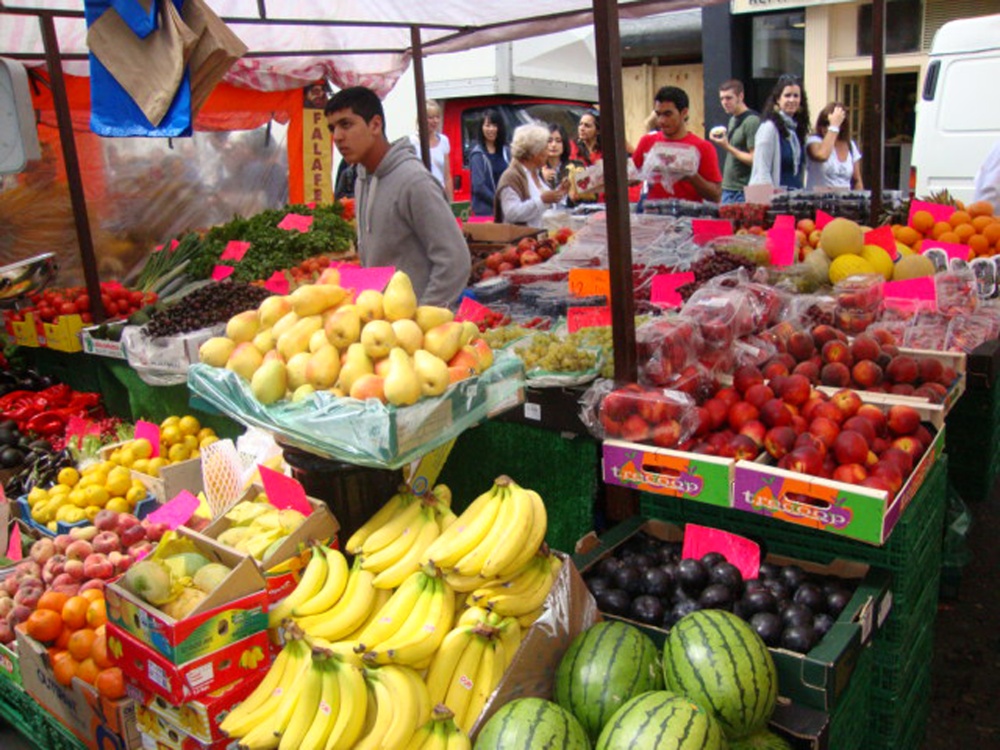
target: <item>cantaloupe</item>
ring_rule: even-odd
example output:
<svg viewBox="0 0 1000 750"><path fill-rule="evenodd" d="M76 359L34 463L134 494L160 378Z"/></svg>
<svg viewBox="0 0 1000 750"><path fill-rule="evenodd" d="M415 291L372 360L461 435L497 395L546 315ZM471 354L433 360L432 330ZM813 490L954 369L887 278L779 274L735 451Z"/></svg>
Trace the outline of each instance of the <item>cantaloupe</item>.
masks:
<svg viewBox="0 0 1000 750"><path fill-rule="evenodd" d="M826 225L822 231L819 245L830 258L834 259L845 254L859 255L864 245L864 234L861 228L856 222L843 218L836 218Z"/></svg>
<svg viewBox="0 0 1000 750"><path fill-rule="evenodd" d="M833 260L829 270L829 279L832 284L836 284L851 276L867 274L874 274L878 273L877 269L868 261L863 258L859 255L849 254L844 254Z"/></svg>
<svg viewBox="0 0 1000 750"><path fill-rule="evenodd" d="M887 280L891 280L893 275L894 267L893 261L886 250L879 246L875 245L864 245L861 254L861 258L868 261L875 269L879 273Z"/></svg>
<svg viewBox="0 0 1000 750"><path fill-rule="evenodd" d="M932 262L927 258L921 255L914 254L901 257L894 265L893 280L903 280L929 276L933 276L935 272L935 268Z"/></svg>

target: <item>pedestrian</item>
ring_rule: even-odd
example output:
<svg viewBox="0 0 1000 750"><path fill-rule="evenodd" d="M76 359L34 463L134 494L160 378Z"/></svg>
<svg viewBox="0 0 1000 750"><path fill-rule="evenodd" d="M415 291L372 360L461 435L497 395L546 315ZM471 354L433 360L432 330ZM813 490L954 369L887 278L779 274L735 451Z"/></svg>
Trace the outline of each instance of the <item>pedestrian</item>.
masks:
<svg viewBox="0 0 1000 750"><path fill-rule="evenodd" d="M726 128L713 128L710 134L711 140L720 146L727 152L723 168L723 176L721 188L721 203L745 203L744 188L749 182L753 160L756 133L760 125L760 119L757 113L744 103L745 91L742 81L732 79L723 83L719 89L720 103L724 110L730 117Z"/></svg>
<svg viewBox="0 0 1000 750"><path fill-rule="evenodd" d="M507 144L504 123L497 110L491 108L485 110L477 134L477 141L470 149L468 158L471 180L471 213L475 216L493 216L493 203L497 184L510 162L510 150Z"/></svg>
<svg viewBox="0 0 1000 750"><path fill-rule="evenodd" d="M340 90L328 102L324 111L336 147L344 160L358 168L355 186L358 254L364 267L392 266L409 276L420 304L446 306L455 302L467 284L471 267L469 249L437 182L426 169L406 137L390 143L385 134L385 116L381 101L372 89L358 86Z"/></svg>
<svg viewBox="0 0 1000 750"><path fill-rule="evenodd" d="M430 169L432 174L441 186L447 201L451 202L453 195L453 185L451 177L450 160L450 141L446 135L440 132L442 121L442 108L436 100L428 99L425 103L425 109L429 136L430 158ZM418 132L410 135L410 141L419 156L421 152L420 137Z"/></svg>
<svg viewBox="0 0 1000 750"><path fill-rule="evenodd" d="M837 188L863 190L863 183L861 173L861 153L856 143L851 138L846 109L842 103L832 102L822 109L817 117L814 134L810 135L806 142L808 159L806 181L807 189Z"/></svg>
<svg viewBox="0 0 1000 750"><path fill-rule="evenodd" d="M541 175L541 169L546 160L549 134L547 127L539 124L521 125L515 130L511 146L512 162L500 179L494 200L496 221L540 227L545 210L563 200L568 193L568 180L563 181L557 189L549 189Z"/></svg>
<svg viewBox="0 0 1000 750"><path fill-rule="evenodd" d="M687 125L689 98L683 89L673 86L664 86L655 94L654 107L657 117L658 131L641 136L633 155L633 161L637 169L642 169L647 155L654 146L661 143L682 147L693 152L692 158L684 161L695 167L686 166L670 175L672 184L668 187L659 181L652 181L646 196L648 200L675 198L699 202L708 201L718 202L721 194L722 175L719 169L717 153L711 143L689 131Z"/></svg>
<svg viewBox="0 0 1000 750"><path fill-rule="evenodd" d="M761 113L762 122L756 134L750 185L764 184L789 189L801 189L804 183L806 159L805 152L805 142L810 123L807 98L799 78L793 75L787 74L780 77L766 100Z"/></svg>

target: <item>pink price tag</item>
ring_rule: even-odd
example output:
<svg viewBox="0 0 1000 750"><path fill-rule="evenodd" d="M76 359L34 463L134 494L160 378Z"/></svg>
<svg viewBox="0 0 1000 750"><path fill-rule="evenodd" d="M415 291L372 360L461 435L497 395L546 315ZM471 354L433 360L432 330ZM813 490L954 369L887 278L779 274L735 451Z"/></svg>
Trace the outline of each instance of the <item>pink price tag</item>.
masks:
<svg viewBox="0 0 1000 750"><path fill-rule="evenodd" d="M151 523L162 523L173 531L188 521L199 507L200 502L196 496L186 490L182 490L172 499L149 514L145 519Z"/></svg>
<svg viewBox="0 0 1000 750"><path fill-rule="evenodd" d="M920 300L936 304L936 290L933 277L922 277L907 280L893 281L887 281L883 286L883 296L886 300L897 299L910 301Z"/></svg>
<svg viewBox="0 0 1000 750"><path fill-rule="evenodd" d="M180 243L177 239L172 239L170 243L169 249L169 253L174 251L178 248Z"/></svg>
<svg viewBox="0 0 1000 750"><path fill-rule="evenodd" d="M455 320L460 322L464 321L479 322L488 317L491 311L488 307L468 297L464 297L455 315Z"/></svg>
<svg viewBox="0 0 1000 750"><path fill-rule="evenodd" d="M315 209L316 205L316 202L312 201L313 202L309 202L305 205L310 209Z"/></svg>
<svg viewBox="0 0 1000 750"><path fill-rule="evenodd" d="M774 227L766 232L766 246L770 254L772 265L779 266L788 266L794 264L796 260L796 250L795 231L794 226Z"/></svg>
<svg viewBox="0 0 1000 750"><path fill-rule="evenodd" d="M914 199L911 201L908 218L908 225L912 226L912 222L914 214L919 211L926 211L932 215L935 222L944 221L948 221L956 209L952 206L943 204L931 203Z"/></svg>
<svg viewBox="0 0 1000 750"><path fill-rule="evenodd" d="M970 249L968 245L955 243L941 242L937 240L924 240L921 246L921 255L931 248L939 248L945 251L949 259L959 259L968 261Z"/></svg>
<svg viewBox="0 0 1000 750"><path fill-rule="evenodd" d="M682 558L699 559L708 552L717 552L723 554L729 562L737 567L745 579L754 579L758 577L760 562L760 548L756 543L744 537L717 529L688 523L685 528L682 552Z"/></svg>
<svg viewBox="0 0 1000 750"><path fill-rule="evenodd" d="M273 293L279 295L288 295L290 288L290 284L286 275L281 271L275 271L269 279L265 282L264 287Z"/></svg>
<svg viewBox="0 0 1000 750"><path fill-rule="evenodd" d="M383 291L395 271L395 267L377 267L363 268L353 265L345 264L339 268L340 274L340 286L345 289L354 289L356 293L367 290Z"/></svg>
<svg viewBox="0 0 1000 750"><path fill-rule="evenodd" d="M288 213L277 226L278 228L290 231L308 232L313 224L314 217L292 213Z"/></svg>
<svg viewBox="0 0 1000 750"><path fill-rule="evenodd" d="M6 551L6 557L13 561L19 561L23 559L21 534L19 524L15 522L12 526L9 538L8 548Z"/></svg>
<svg viewBox="0 0 1000 750"><path fill-rule="evenodd" d="M142 420L137 420L134 435L135 439L140 439L144 438L149 441L152 448L151 458L160 456L160 431L158 425Z"/></svg>
<svg viewBox="0 0 1000 750"><path fill-rule="evenodd" d="M898 257L898 251L895 239L890 226L881 226L864 234L864 243L878 246L884 249L889 255L894 262Z"/></svg>
<svg viewBox="0 0 1000 750"><path fill-rule="evenodd" d="M693 272L679 272L681 273L658 274L653 277L651 283L650 300L652 304L664 307L679 308L683 305L683 300L677 291L678 287L694 282L695 278Z"/></svg>
<svg viewBox="0 0 1000 750"><path fill-rule="evenodd" d="M66 435L72 442L75 437L77 447L81 447L83 439L88 435L100 435L100 426L90 420L73 414L68 420L65 430Z"/></svg>
<svg viewBox="0 0 1000 750"><path fill-rule="evenodd" d="M567 310L567 325L570 333L589 327L603 327L611 325L611 314L610 307L569 307Z"/></svg>
<svg viewBox="0 0 1000 750"><path fill-rule="evenodd" d="M790 228L794 230L796 225L796 221L794 217L790 215L779 215L775 217L772 228L779 229L785 229Z"/></svg>
<svg viewBox="0 0 1000 750"><path fill-rule="evenodd" d="M231 266L221 265L216 265L213 269L211 276L212 280L220 281L225 279L234 274L235 268Z"/></svg>
<svg viewBox="0 0 1000 750"><path fill-rule="evenodd" d="M692 225L693 237L695 244L702 245L715 238L729 236L733 234L733 227L731 221L723 219L692 219Z"/></svg>
<svg viewBox="0 0 1000 750"><path fill-rule="evenodd" d="M220 260L233 260L235 263L241 261L252 244L249 242L230 240L227 244L223 252L220 257Z"/></svg>
<svg viewBox="0 0 1000 750"><path fill-rule="evenodd" d="M821 229L831 222L834 218L833 216L821 210L817 210L816 214L815 223L817 229Z"/></svg>
<svg viewBox="0 0 1000 750"><path fill-rule="evenodd" d="M297 481L265 466L258 465L259 471L267 498L271 505L279 509L291 508L298 511L308 517L312 512L312 508L307 499L306 494L301 484Z"/></svg>

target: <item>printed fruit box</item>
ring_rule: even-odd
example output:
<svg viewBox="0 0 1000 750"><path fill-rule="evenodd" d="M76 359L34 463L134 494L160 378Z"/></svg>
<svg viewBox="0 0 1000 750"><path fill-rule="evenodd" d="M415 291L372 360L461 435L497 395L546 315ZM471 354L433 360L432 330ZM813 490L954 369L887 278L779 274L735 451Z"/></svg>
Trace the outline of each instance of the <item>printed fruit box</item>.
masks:
<svg viewBox="0 0 1000 750"><path fill-rule="evenodd" d="M260 570L251 558L239 554L196 532L180 527L177 534L191 539L200 553L213 562L218 562L231 567L231 572L216 589L205 597L187 618L175 620L125 589L120 580L107 584L106 597L109 622L162 655L172 664L186 664L194 659L217 651L221 648L266 631L267 625L267 603L266 584Z"/></svg>
<svg viewBox="0 0 1000 750"><path fill-rule="evenodd" d="M855 581L857 585L854 594L831 628L819 643L805 655L782 648L769 648L778 672L780 694L798 704L824 711L830 711L846 688L861 651L884 622L892 607L892 594L889 589L890 575L885 571L852 561L834 560L826 565L768 554L763 561L784 565L795 563L808 573L838 577ZM659 520L634 517L615 527L600 538L592 532L579 541L573 558L581 573L585 574L600 561L637 534L643 532L662 540L675 542L683 540L683 530L681 526ZM603 612L604 617L629 623L648 633L660 647L663 643L668 630Z"/></svg>
<svg viewBox="0 0 1000 750"><path fill-rule="evenodd" d="M38 335L35 319L32 313L26 313L23 321L10 321L10 332L16 345L37 348L41 346Z"/></svg>
<svg viewBox="0 0 1000 750"><path fill-rule="evenodd" d="M63 521L57 521L56 529L52 530L47 526L34 520L31 516L31 507L25 494L17 498L16 506L16 512L22 523L38 534L47 536L51 538L61 534L67 534L74 528L80 528L91 525L91 521L84 519L71 523ZM133 512L140 520L144 518L159 507L159 503L155 497L147 494L147 497L137 502Z"/></svg>
<svg viewBox="0 0 1000 750"><path fill-rule="evenodd" d="M148 708L137 706L137 719L141 735L144 750L237 750L239 743L238 739L225 738L209 743L205 743L192 736Z"/></svg>
<svg viewBox="0 0 1000 750"><path fill-rule="evenodd" d="M23 686L23 681L21 676L20 659L16 649L16 642L9 645L0 644L0 678L6 679L18 686Z"/></svg>
<svg viewBox="0 0 1000 750"><path fill-rule="evenodd" d="M92 355L122 360L127 359L124 347L120 340L118 341L96 337L93 333L101 326L92 326L87 328L82 329L80 335L82 347L84 352Z"/></svg>
<svg viewBox="0 0 1000 750"><path fill-rule="evenodd" d="M237 680L246 679L268 669L271 657L267 631L260 631L241 640L227 643L207 653L203 653L182 664L175 663L110 621L107 626L108 648L124 675L144 689L154 693L175 704L191 701Z"/></svg>
<svg viewBox="0 0 1000 750"><path fill-rule="evenodd" d="M605 440L603 444L603 474L604 482L642 491L688 499L722 507L729 507L736 460L732 459L662 448L620 440Z"/></svg>
<svg viewBox="0 0 1000 750"><path fill-rule="evenodd" d="M353 464L378 468L398 468L442 445L483 420L520 403L524 397L524 376L522 362L512 352L495 352L494 364L480 376L454 383L441 396L424 399L409 407L399 408L385 405L374 399L363 400L339 398L328 392L319 392L300 402L285 401L265 406L254 398L246 381L232 371L201 364L193 365L188 372L188 385L193 397L192 406L220 411L242 424L255 426L273 433L283 442L309 452Z"/></svg>
<svg viewBox="0 0 1000 750"><path fill-rule="evenodd" d="M71 315L62 315L53 323L42 323L42 330L39 334L39 343L51 349L71 353L83 351L80 339L80 332L83 327L82 317L76 313Z"/></svg>
<svg viewBox="0 0 1000 750"><path fill-rule="evenodd" d="M182 490L186 490L196 495L204 490L201 461L199 457L169 464L160 469L158 477L132 470L130 475L141 482L147 489L160 503L164 503L176 497ZM115 450L124 446L127 442L120 442L102 447L99 452L101 460L108 460Z"/></svg>
<svg viewBox="0 0 1000 750"><path fill-rule="evenodd" d="M136 722L135 702L128 698L114 701L101 697L93 687L74 677L70 687L65 687L56 682L46 647L25 634L18 633L17 647L22 669L23 685L28 694L50 713L87 747L93 750L134 750L142 746Z"/></svg>

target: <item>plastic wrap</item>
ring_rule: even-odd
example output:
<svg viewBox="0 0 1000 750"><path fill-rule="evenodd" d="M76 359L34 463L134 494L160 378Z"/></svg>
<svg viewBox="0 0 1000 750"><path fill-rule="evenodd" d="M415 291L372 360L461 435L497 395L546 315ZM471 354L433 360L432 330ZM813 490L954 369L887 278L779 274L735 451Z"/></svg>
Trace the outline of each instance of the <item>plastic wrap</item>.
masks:
<svg viewBox="0 0 1000 750"><path fill-rule="evenodd" d="M696 148L686 144L675 144L661 141L654 144L645 156L640 174L643 179L654 184L660 183L666 190L671 191L674 184L679 181L697 173L700 165L700 155Z"/></svg>
<svg viewBox="0 0 1000 750"><path fill-rule="evenodd" d="M809 329L817 325L833 325L835 319L836 301L833 296L822 294L811 294L807 295L792 295L789 300L780 317L780 321L786 321L798 327Z"/></svg>
<svg viewBox="0 0 1000 750"><path fill-rule="evenodd" d="M943 351L946 347L950 322L946 317L940 316L936 319L925 319L920 322L915 322L905 329L902 345L908 348Z"/></svg>
<svg viewBox="0 0 1000 750"><path fill-rule="evenodd" d="M528 384L534 387L570 387L591 382L600 374L603 358L603 350L599 347L578 347L575 352L582 352L591 356L583 358L592 361L591 365L585 369L575 370L564 369L552 370L522 360L525 371L525 377ZM519 339L511 345L510 350L519 357L523 357L523 351L537 345L538 336L556 338L556 334L546 332ZM549 340L548 347L553 344Z"/></svg>
<svg viewBox="0 0 1000 750"><path fill-rule="evenodd" d="M979 297L976 292L977 285L976 278L972 270L968 268L957 270L952 270L936 274L934 278L937 303L937 307L940 312L947 315L968 315L975 312L979 304Z"/></svg>
<svg viewBox="0 0 1000 750"><path fill-rule="evenodd" d="M524 378L521 362L516 356L503 351L495 353L494 364L480 376L455 383L441 396L424 399L406 408L391 407L373 399L365 401L337 397L328 392L319 392L300 402L284 401L264 406L253 397L248 383L231 371L202 364L193 365L188 371L188 385L195 399L224 413L242 424L256 426L274 433L280 441L312 453L363 466L396 469L452 439L468 428L523 401Z"/></svg>
<svg viewBox="0 0 1000 750"><path fill-rule="evenodd" d="M876 274L864 274L849 277L834 285L834 296L836 303L834 326L850 335L856 335L863 332L879 318L883 301L884 278Z"/></svg>
<svg viewBox="0 0 1000 750"><path fill-rule="evenodd" d="M731 346L734 339L756 332L762 328L761 324L764 319L763 309L755 296L742 288L723 289L710 287L705 287L696 291L685 304L681 310L682 315L698 322L707 349L717 349Z"/></svg>
<svg viewBox="0 0 1000 750"><path fill-rule="evenodd" d="M747 233L716 238L708 242L704 247L710 250L726 252L746 258L759 266L770 265L770 252L767 247L767 239L766 235L760 235Z"/></svg>
<svg viewBox="0 0 1000 750"><path fill-rule="evenodd" d="M948 326L945 342L945 349L952 351L962 351L968 354L986 341L995 339L1000 331L1000 325L995 317L977 314L968 316L956 316Z"/></svg>
<svg viewBox="0 0 1000 750"><path fill-rule="evenodd" d="M597 439L620 439L651 444L664 448L674 448L691 437L697 424L694 399L685 392L632 384L616 389L611 381L602 380L590 388L581 399L580 419Z"/></svg>
<svg viewBox="0 0 1000 750"><path fill-rule="evenodd" d="M123 329L121 341L129 364L144 382L153 386L166 386L182 384L187 381L187 372L190 365L198 362L198 348L211 337L224 335L225 324L220 325L174 336L164 337L149 337L145 335L145 327L127 326Z"/></svg>
<svg viewBox="0 0 1000 750"><path fill-rule="evenodd" d="M652 385L664 386L687 367L695 363L703 353L705 348L698 322L689 319L672 317L670 318L655 318L640 326L635 333L639 360L639 375L642 382Z"/></svg>

